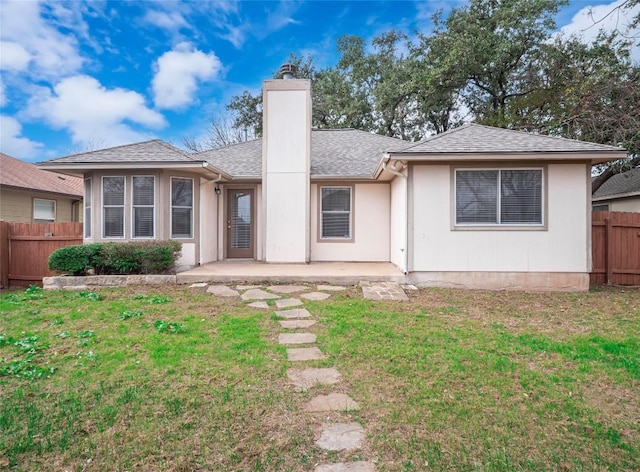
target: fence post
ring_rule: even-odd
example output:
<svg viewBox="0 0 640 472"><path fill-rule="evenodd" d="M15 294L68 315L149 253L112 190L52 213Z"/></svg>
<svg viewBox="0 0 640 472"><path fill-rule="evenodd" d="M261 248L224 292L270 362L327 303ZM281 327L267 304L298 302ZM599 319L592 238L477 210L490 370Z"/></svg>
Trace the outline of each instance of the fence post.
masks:
<svg viewBox="0 0 640 472"><path fill-rule="evenodd" d="M9 231L10 223L2 221L0 221L0 288L8 287L9 283L8 279L9 269Z"/></svg>
<svg viewBox="0 0 640 472"><path fill-rule="evenodd" d="M612 285L613 281L614 248L613 239L613 229L611 217L607 216L605 219L605 237L606 263L606 285Z"/></svg>

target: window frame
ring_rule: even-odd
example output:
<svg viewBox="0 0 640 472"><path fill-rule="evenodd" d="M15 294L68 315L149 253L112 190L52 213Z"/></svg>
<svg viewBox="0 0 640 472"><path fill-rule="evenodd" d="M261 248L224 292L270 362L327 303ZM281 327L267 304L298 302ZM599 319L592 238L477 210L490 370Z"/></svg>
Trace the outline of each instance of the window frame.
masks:
<svg viewBox="0 0 640 472"><path fill-rule="evenodd" d="M127 190L127 177L123 175L106 175L101 177L101 207L102 219L101 224L102 230L101 232L103 240L122 240L126 239L127 230L126 225ZM119 178L123 179L124 186L123 193L123 205L108 205L109 208L122 208L123 228L123 232L122 236L106 236L105 232L106 226L104 197L104 189L105 191L104 181L108 178Z"/></svg>
<svg viewBox="0 0 640 472"><path fill-rule="evenodd" d="M343 243L349 242L350 243L355 241L354 228L355 193L353 185L334 185L330 184L326 185L318 184L318 238L318 242ZM323 216L324 212L323 207L323 198L322 200L323 189L349 189L349 237L339 237L323 236ZM347 213L343 211L334 211L331 213Z"/></svg>
<svg viewBox="0 0 640 472"><path fill-rule="evenodd" d="M493 165L485 167L475 166L460 166L452 167L451 178L451 191L452 195L451 202L451 224L452 230L487 230L494 231L498 230L547 231L547 165L523 165L521 166L507 166ZM541 223L501 223L501 177L502 171L540 171L541 175L541 199L540 203ZM457 175L458 171L495 171L499 174L497 180L496 209L497 223L459 223L457 220Z"/></svg>
<svg viewBox="0 0 640 472"><path fill-rule="evenodd" d="M610 211L610 206L609 202L601 203L597 201L592 201L592 212L606 211ZM596 209L596 207L606 207L606 209Z"/></svg>
<svg viewBox="0 0 640 472"><path fill-rule="evenodd" d="M142 239L153 240L156 236L156 223L157 219L156 212L156 190L157 188L155 175L131 175L131 200L130 204L131 212L130 216L131 220L131 239ZM134 179L138 178L153 178L153 205L135 205L135 190ZM152 236L135 236L135 208L152 208L153 221Z"/></svg>
<svg viewBox="0 0 640 472"><path fill-rule="evenodd" d="M93 183L92 178L86 178L84 181L84 187L83 210L83 216L84 238L87 239L93 239L92 233L93 235L92 229L94 217L92 207ZM90 216L87 220L87 211ZM87 188L89 188L89 192L87 194ZM86 224L88 220L89 224Z"/></svg>
<svg viewBox="0 0 640 472"><path fill-rule="evenodd" d="M57 201L53 199L49 199L34 197L32 200L32 221L35 223L55 223L57 216ZM36 201L44 202L48 202L53 203L53 219L48 219L36 218Z"/></svg>
<svg viewBox="0 0 640 472"><path fill-rule="evenodd" d="M169 195L169 209L170 207L169 223L170 239L183 240L190 240L194 239L195 215L195 179L188 177L170 176ZM173 206L173 180L187 180L191 181L192 190L191 195L191 207L179 206ZM191 210L190 227L190 236L176 236L173 232L173 208L188 208Z"/></svg>

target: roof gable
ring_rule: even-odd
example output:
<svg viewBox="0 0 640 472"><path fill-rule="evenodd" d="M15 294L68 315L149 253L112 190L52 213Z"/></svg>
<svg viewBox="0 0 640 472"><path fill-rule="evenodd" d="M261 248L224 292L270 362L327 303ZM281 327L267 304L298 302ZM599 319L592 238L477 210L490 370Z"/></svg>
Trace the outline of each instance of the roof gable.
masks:
<svg viewBox="0 0 640 472"><path fill-rule="evenodd" d="M537 134L481 125L473 123L468 123L459 127L431 137L402 151L409 154L448 153L513 153L552 152L556 153L569 152L600 152L621 151L616 147L558 137Z"/></svg>
<svg viewBox="0 0 640 472"><path fill-rule="evenodd" d="M61 194L72 195L80 198L83 194L83 181L79 178L60 174L40 169L36 165L22 161L2 153L0 153L0 185L39 191Z"/></svg>

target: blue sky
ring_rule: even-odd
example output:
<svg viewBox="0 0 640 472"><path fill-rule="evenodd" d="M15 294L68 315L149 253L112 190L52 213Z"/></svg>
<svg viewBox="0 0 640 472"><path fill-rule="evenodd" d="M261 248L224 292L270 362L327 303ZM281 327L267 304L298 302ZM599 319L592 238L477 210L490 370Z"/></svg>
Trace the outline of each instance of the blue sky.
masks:
<svg viewBox="0 0 640 472"><path fill-rule="evenodd" d="M181 146L183 137L202 135L209 117L221 115L230 97L247 89L257 92L263 79L269 78L290 53L310 54L319 67L333 65L337 59L335 48L337 38L344 34L356 34L367 39L394 28L409 32L430 30L430 15L439 8L446 10L465 2L459 0L415 1L247 1L243 2L221 1L72 1L0 1L0 151L27 161L40 161L76 152L156 138ZM624 0L574 0L557 15L561 31L593 37L597 32L586 12L593 7L593 18L600 18ZM613 14L599 25L609 29L624 22L625 18ZM640 58L636 44L634 56Z"/></svg>

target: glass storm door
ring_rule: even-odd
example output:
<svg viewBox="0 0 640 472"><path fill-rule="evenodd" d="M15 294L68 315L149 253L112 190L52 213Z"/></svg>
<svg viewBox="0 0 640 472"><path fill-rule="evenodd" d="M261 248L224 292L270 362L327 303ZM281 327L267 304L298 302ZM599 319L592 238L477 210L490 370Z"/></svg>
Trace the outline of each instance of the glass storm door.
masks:
<svg viewBox="0 0 640 472"><path fill-rule="evenodd" d="M227 258L254 258L253 206L254 191L250 189L229 189L227 192Z"/></svg>

